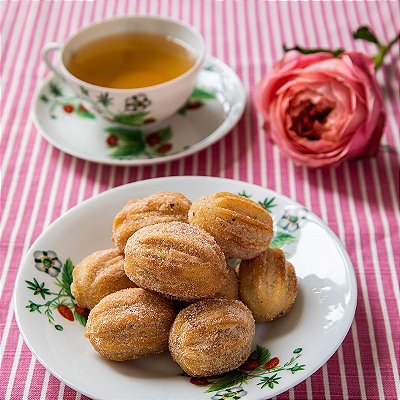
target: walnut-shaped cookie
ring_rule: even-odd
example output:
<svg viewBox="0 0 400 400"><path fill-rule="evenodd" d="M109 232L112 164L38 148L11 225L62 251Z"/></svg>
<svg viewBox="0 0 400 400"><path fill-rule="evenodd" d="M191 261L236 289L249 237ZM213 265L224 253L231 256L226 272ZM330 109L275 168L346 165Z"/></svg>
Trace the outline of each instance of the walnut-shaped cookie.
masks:
<svg viewBox="0 0 400 400"><path fill-rule="evenodd" d="M189 211L189 223L205 230L214 237L226 256L241 259L251 259L256 257L263 251L267 249L273 236L273 223L272 218L268 212L251 199L233 193L225 192L219 192L209 196L203 196L193 203Z"/></svg>
<svg viewBox="0 0 400 400"><path fill-rule="evenodd" d="M172 326L169 337L169 349L173 358L188 375L201 377L217 375L239 367L248 357L251 351L251 345L255 332L255 322L250 310L241 302L237 300L217 299L209 299L194 303L179 312Z"/></svg>
<svg viewBox="0 0 400 400"><path fill-rule="evenodd" d="M71 291L76 300L78 306L85 308L92 309L101 299L110 294L119 290L136 286L126 275L124 269L124 257L122 252L118 248L114 248L95 252L86 257L76 265L73 271L73 281L71 285Z"/></svg>
<svg viewBox="0 0 400 400"><path fill-rule="evenodd" d="M281 249L271 248L252 260L245 260L241 262L239 269L239 276L240 298L252 312L256 322L266 322L271 321L288 313L295 301L298 292L297 279L293 265L286 261L284 254Z"/></svg>
<svg viewBox="0 0 400 400"><path fill-rule="evenodd" d="M227 279L228 271L223 253L212 236L200 229L185 223L176 222L162 223L144 227L130 237L125 248L125 271L128 277L139 286L162 294L177 300L193 301L199 299L212 297L219 292Z"/></svg>
<svg viewBox="0 0 400 400"><path fill-rule="evenodd" d="M115 361L122 361L139 358L160 353L167 350L169 332L176 314L171 301L156 294L140 288L132 288L119 291L105 297L91 310L86 326L85 335L89 340L96 351L106 358Z"/></svg>
<svg viewBox="0 0 400 400"><path fill-rule="evenodd" d="M159 192L144 198L130 200L115 217L113 223L113 242L123 251L127 241L130 236L142 227L159 223L177 221L188 223L188 213L191 203L184 195L176 192Z"/></svg>

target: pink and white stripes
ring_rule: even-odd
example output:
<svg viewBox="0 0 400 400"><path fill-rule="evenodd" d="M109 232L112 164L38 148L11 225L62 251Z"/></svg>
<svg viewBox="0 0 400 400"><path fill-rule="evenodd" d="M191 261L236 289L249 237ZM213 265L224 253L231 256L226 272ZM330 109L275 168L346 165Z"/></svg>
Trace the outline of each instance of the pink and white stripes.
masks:
<svg viewBox="0 0 400 400"><path fill-rule="evenodd" d="M362 24L369 24L385 42L392 38L400 25L399 3L395 1L343 2L274 2L250 0L136 0L35 2L34 1L1 1L2 73L1 119L2 123L1 158L2 186L0 235L0 311L1 354L0 359L0 399L78 399L83 397L54 378L37 362L23 342L15 322L11 301L14 282L21 257L44 228L72 206L102 191L125 183L159 176L178 175L203 175L220 176L252 182L282 193L302 203L324 219L338 235L345 245L355 266L359 289L359 299L354 323L343 344L328 363L307 380L284 394L279 395L277 399L400 399L400 388L398 371L400 352L399 286L400 244L399 180L400 144L399 125L400 113L398 45L377 75L385 96L388 119L383 142L395 148L395 152L383 151L374 159L348 162L335 169L312 170L298 167L280 155L278 148L269 142L262 129L262 121L251 103L253 86L282 54L282 45L343 47L373 54L373 46L352 40L351 31ZM53 148L39 136L30 119L31 100L37 84L48 72L41 61L41 49L48 41L61 41L79 27L106 17L136 13L168 15L185 20L198 28L204 36L210 52L230 65L238 72L249 92L249 104L240 123L228 136L208 149L185 159L150 167L128 168L101 166L70 157Z"/></svg>

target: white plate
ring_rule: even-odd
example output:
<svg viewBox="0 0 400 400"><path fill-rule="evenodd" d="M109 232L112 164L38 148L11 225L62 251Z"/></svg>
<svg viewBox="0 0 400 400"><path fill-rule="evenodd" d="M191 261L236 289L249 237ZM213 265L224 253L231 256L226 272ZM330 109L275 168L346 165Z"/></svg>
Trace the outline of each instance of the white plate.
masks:
<svg viewBox="0 0 400 400"><path fill-rule="evenodd" d="M209 56L200 72L195 89L186 106L168 120L159 125L151 123L128 127L104 119L98 115L84 98L74 95L66 83L52 74L39 86L33 102L33 119L39 131L46 140L59 149L69 154L87 160L107 164L136 166L160 163L174 160L198 152L219 140L233 128L242 115L246 102L246 94L242 83L234 71L228 66L216 58Z"/></svg>
<svg viewBox="0 0 400 400"><path fill-rule="evenodd" d="M356 280L351 262L344 248L332 231L316 216L297 203L268 189L242 182L218 178L200 177L169 177L136 182L107 191L75 207L52 224L36 241L24 259L17 278L14 297L16 318L25 342L41 363L54 375L71 387L93 398L119 400L169 399L180 400L230 399L259 400L272 397L291 388L308 377L323 365L338 348L348 331L354 316L357 293ZM242 383L233 383L232 387L210 392L211 385L201 387L191 384L188 376L180 376L180 369L167 354L121 363L107 361L99 356L83 336L84 328L78 321L83 319L76 313L72 322L62 317L57 309L51 309L54 320L48 321L43 304L53 301L56 295L44 293L45 299L33 288L44 284L49 291L57 293L61 290L55 283L60 261L64 264L69 257L75 265L85 256L97 250L111 247L111 229L113 217L130 198L145 196L160 191L179 191L194 200L203 195L225 190L248 195L256 201L262 202L273 214L276 235L275 244L282 245L292 242L283 248L294 265L298 277L299 293L294 307L287 316L267 324L257 324L254 344L268 349L270 353L269 362L270 370L259 368L250 373L255 376ZM46 250L54 251L57 256L48 270L51 274L43 273L43 264L34 261ZM63 267L57 278L61 281L69 276ZM73 304L66 294L62 299ZM47 258L55 258L54 254L49 252ZM26 281L32 282L30 290ZM269 361L264 359L262 365Z"/></svg>

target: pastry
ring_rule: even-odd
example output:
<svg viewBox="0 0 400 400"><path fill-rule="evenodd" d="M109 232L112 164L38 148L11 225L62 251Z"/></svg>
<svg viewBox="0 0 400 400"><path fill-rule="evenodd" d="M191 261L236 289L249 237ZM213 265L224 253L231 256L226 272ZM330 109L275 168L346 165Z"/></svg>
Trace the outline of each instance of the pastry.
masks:
<svg viewBox="0 0 400 400"><path fill-rule="evenodd" d="M189 223L205 230L214 237L224 253L228 257L243 259L251 259L256 257L263 251L267 249L273 236L273 226L272 219L269 213L254 201L250 199L236 194L225 192L220 192L210 196L203 196L193 203L189 211Z"/></svg>
<svg viewBox="0 0 400 400"><path fill-rule="evenodd" d="M252 260L245 260L241 262L239 269L239 276L240 298L252 312L256 322L264 322L271 321L288 313L295 301L297 294L297 279L293 265L286 261L284 254L281 249L271 248Z"/></svg>
<svg viewBox="0 0 400 400"><path fill-rule="evenodd" d="M179 312L172 326L169 337L169 349L173 358L188 375L202 377L216 375L239 367L249 356L251 349L251 344L255 331L255 323L252 315L248 308L241 302L237 300L217 299L209 299L194 303Z"/></svg>
<svg viewBox="0 0 400 400"><path fill-rule="evenodd" d="M233 270L228 268L228 277L226 281L221 290L211 298L216 298L234 300L239 300L239 285L237 273ZM191 302L183 301L176 301L175 304L177 310L179 311L185 308L191 304ZM201 301L205 299L196 300L196 301Z"/></svg>
<svg viewBox="0 0 400 400"><path fill-rule="evenodd" d="M112 239L117 246L123 251L128 238L139 229L145 226L152 225L157 223L177 221L184 222L188 222L188 213L191 203L184 195L174 192L160 192L141 199L131 199L116 216L113 222L113 235Z"/></svg>
<svg viewBox="0 0 400 400"><path fill-rule="evenodd" d="M178 300L192 301L200 298L212 297L219 291L225 283L228 273L224 255L212 236L200 229L181 222L171 222L156 224L142 228L130 237L125 247L125 271L128 277L139 286L162 294Z"/></svg>
<svg viewBox="0 0 400 400"><path fill-rule="evenodd" d="M239 300L239 285L237 273L232 269L228 269L228 278L226 282L223 286L222 289L213 297L218 298L235 300Z"/></svg>
<svg viewBox="0 0 400 400"><path fill-rule="evenodd" d="M111 294L101 300L90 312L86 327L85 335L89 340L96 351L109 360L121 361L139 358L160 353L167 349L169 331L175 317L175 312L171 301L158 295L139 288L129 288Z"/></svg>
<svg viewBox="0 0 400 400"><path fill-rule="evenodd" d="M123 253L117 248L98 251L86 257L79 263L75 267L73 271L73 281L71 285L71 291L76 300L78 306L85 308L91 309L104 297L114 292L127 288L136 286L126 275L124 271L124 260Z"/></svg>

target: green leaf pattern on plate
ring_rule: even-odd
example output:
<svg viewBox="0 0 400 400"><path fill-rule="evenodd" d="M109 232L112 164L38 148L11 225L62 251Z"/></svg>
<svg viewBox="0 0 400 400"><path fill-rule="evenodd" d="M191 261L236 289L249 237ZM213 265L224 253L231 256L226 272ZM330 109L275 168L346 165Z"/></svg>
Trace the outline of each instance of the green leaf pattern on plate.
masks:
<svg viewBox="0 0 400 400"><path fill-rule="evenodd" d="M255 350L251 353L248 359L240 367L236 369L217 376L205 378L191 378L190 383L200 386L209 386L205 393L218 392L210 399L214 400L221 399L228 399L244 397L247 393L242 386L252 379L258 379L257 385L262 389L267 388L273 389L275 385L279 385L279 381L283 378L282 371L289 371L293 374L304 369L305 365L295 362L302 356L302 348L298 348L293 351L290 359L282 365L277 357L271 357L271 353L268 348L258 345Z"/></svg>
<svg viewBox="0 0 400 400"><path fill-rule="evenodd" d="M134 126L138 126L143 124L145 119L148 115L149 114L146 110L142 112L134 112L128 113L124 112L116 114L113 116L113 120L116 122L120 123Z"/></svg>
<svg viewBox="0 0 400 400"><path fill-rule="evenodd" d="M130 159L143 154L150 158L164 156L172 149L172 145L170 141L173 135L171 127L169 126L147 133L138 129L134 129L118 126L112 126L105 129L109 135L107 141L114 149L111 154L111 157L121 159Z"/></svg>
<svg viewBox="0 0 400 400"><path fill-rule="evenodd" d="M27 288L32 291L34 296L40 296L43 302L28 300L28 304L24 307L31 312L37 312L46 316L49 322L57 331L61 331L65 328L60 324L56 324L55 321L54 311L57 309L60 315L71 322L75 320L85 327L89 310L80 308L76 303L75 299L72 294L70 286L73 280L73 272L74 266L71 260L68 258L63 265L61 271L61 280L58 276L61 270L56 266L56 261L59 262L58 258L55 252L51 251L35 251L34 256L35 265L38 270L50 275L53 279L53 284L59 288L58 291L53 291L46 287L45 282L41 282L34 277L31 281L26 280ZM47 268L40 266L46 262ZM52 261L54 265L50 265Z"/></svg>
<svg viewBox="0 0 400 400"><path fill-rule="evenodd" d="M275 199L275 197L271 197L271 198L266 197L263 201L259 201L258 204L267 211L270 212L271 212L272 208L276 207L276 203L274 203Z"/></svg>
<svg viewBox="0 0 400 400"><path fill-rule="evenodd" d="M109 109L114 100L107 92L99 94L96 99L92 99L88 90L80 86L80 95L65 96L58 83L52 80L48 84L44 92L39 96L39 100L47 105L50 117L56 120L59 116L58 109L65 115L75 115L83 119L93 120L97 118L95 112L102 111L108 121L126 125L125 127L117 126L111 126L105 129L108 134L105 141L107 145L113 149L110 153L110 158L123 159L133 159L143 155L149 158L159 157L169 155L173 149L172 140L173 132L170 126L165 127L148 132L148 130L138 128L156 122L147 111L138 109L133 111L127 110L116 113L112 113ZM190 98L177 113L185 115L188 110L195 110L203 106L204 102L215 99L215 93L203 87L195 87ZM142 99L131 100L137 102Z"/></svg>
<svg viewBox="0 0 400 400"><path fill-rule="evenodd" d="M296 241L296 237L293 235L283 231L276 231L274 236L270 244L271 249L272 248L283 248L290 244L294 243Z"/></svg>

